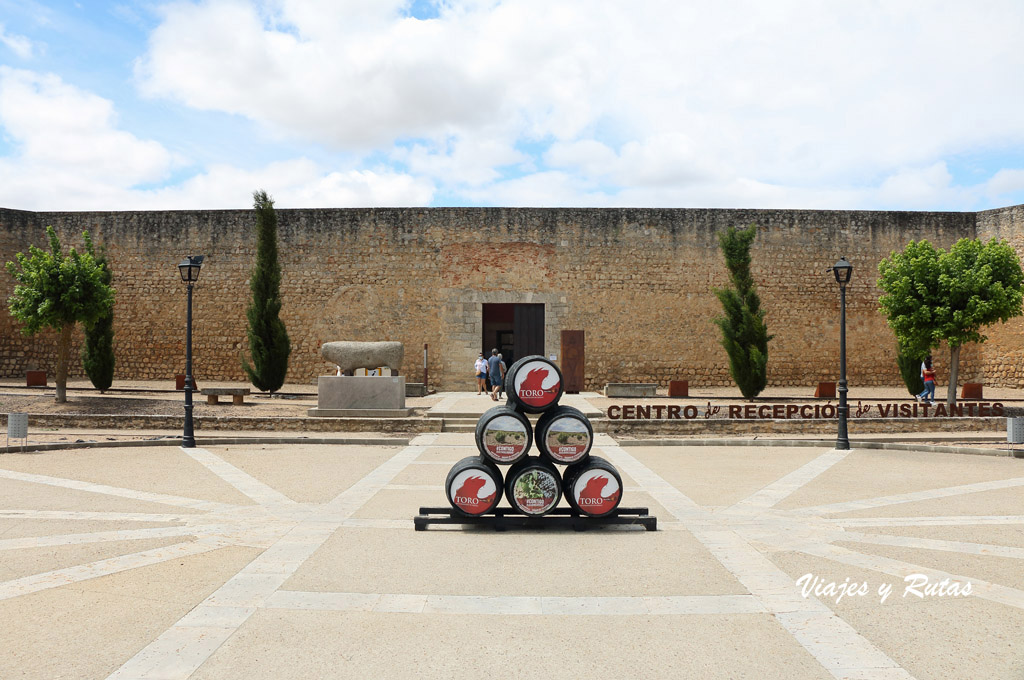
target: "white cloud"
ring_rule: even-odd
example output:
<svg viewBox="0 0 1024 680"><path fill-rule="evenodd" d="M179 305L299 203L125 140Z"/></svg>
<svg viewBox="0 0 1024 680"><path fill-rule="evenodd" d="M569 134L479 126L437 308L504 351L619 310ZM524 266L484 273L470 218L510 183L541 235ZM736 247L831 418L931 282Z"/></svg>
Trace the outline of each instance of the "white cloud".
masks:
<svg viewBox="0 0 1024 680"><path fill-rule="evenodd" d="M31 40L24 36L7 33L3 24L0 22L0 42L13 52L18 57L25 60L29 59L33 56L34 46Z"/></svg>
<svg viewBox="0 0 1024 680"><path fill-rule="evenodd" d="M989 196L997 200L1001 196L1014 193L1024 192L1024 169L1003 169L997 172L986 184L986 191Z"/></svg>
<svg viewBox="0 0 1024 680"><path fill-rule="evenodd" d="M549 147L543 159L555 172L580 174L560 204L594 195L594 186L612 184L609 201L628 194L666 203L693 194L753 205L759 200L815 201L818 194L854 201L891 200L902 206L947 196L952 186L933 169L947 156L978 148L1024 147L1024 89L1015 86L1024 65L1018 36L1024 32L1024 13L1016 0L991 0L981 3L935 2L926 10L899 3L853 4L795 0L725 0L713 3L517 0L443 3L439 18L422 22L402 15L403 0L265 0L208 0L170 4L135 70L141 87L149 96L173 98L195 108L243 115L280 134L349 149L380 149L430 181L464 185L469 198L483 182L513 188L507 166L529 167L520 150L524 144Z"/></svg>
<svg viewBox="0 0 1024 680"><path fill-rule="evenodd" d="M21 170L51 171L61 175L82 177L117 185L133 184L161 179L172 167L172 155L158 143L139 139L130 133L115 128L116 118L111 101L66 84L56 74L41 75L33 72L0 66L0 123L19 149Z"/></svg>
<svg viewBox="0 0 1024 680"><path fill-rule="evenodd" d="M0 158L0 206L38 210L240 208L250 206L252 190L263 187L274 195L280 207L323 207L379 205L422 205L431 202L433 183L385 168L379 170L329 169L304 158L275 162L251 170L222 163L201 171L181 182L154 189L145 185L162 183L186 162L157 142L138 138L118 128L113 102L63 82L58 76L0 67L0 126L14 148L14 154Z"/></svg>

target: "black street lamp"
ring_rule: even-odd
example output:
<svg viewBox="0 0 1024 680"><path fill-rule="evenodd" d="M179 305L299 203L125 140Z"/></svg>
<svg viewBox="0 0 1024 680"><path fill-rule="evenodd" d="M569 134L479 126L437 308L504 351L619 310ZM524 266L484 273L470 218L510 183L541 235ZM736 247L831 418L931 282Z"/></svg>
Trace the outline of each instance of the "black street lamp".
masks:
<svg viewBox="0 0 1024 680"><path fill-rule="evenodd" d="M187 448L196 448L194 435L192 394L193 390L192 363L192 300L193 286L198 279L204 256L200 255L189 255L178 266L182 281L187 284L186 352L185 393L185 417L182 447Z"/></svg>
<svg viewBox="0 0 1024 680"><path fill-rule="evenodd" d="M831 268L839 285L841 296L840 319L840 377L838 385L838 433L836 446L837 450L850 450L850 445L848 434L848 419L849 407L847 403L846 356L846 295L846 287L852 276L853 267L844 256Z"/></svg>

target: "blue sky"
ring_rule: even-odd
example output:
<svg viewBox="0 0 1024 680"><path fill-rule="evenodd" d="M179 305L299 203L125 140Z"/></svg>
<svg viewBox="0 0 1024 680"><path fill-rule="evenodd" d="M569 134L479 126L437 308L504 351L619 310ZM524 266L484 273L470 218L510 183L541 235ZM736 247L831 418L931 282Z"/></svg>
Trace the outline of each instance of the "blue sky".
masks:
<svg viewBox="0 0 1024 680"><path fill-rule="evenodd" d="M33 210L248 208L254 188L266 189L282 207L438 206L442 205L696 207L976 210L1024 203L1024 49L1024 3L1014 0L891 2L884 1L728 0L705 2L646 0L233 0L117 2L0 1L0 206Z"/></svg>

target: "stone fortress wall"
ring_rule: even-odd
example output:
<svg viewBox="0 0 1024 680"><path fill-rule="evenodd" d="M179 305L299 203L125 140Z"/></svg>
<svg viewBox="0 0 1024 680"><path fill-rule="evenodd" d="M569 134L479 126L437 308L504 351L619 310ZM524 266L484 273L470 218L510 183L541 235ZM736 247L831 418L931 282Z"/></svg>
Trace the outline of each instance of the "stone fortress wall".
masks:
<svg viewBox="0 0 1024 680"><path fill-rule="evenodd" d="M410 382L422 380L422 346L429 343L430 383L439 389L473 389L472 364L481 344L483 303L544 303L546 354L559 354L560 329L585 329L587 388L600 389L606 382L666 382L689 378L692 388L733 385L713 319L722 309L712 291L728 282L716 235L729 226L758 225L751 264L773 339L769 346L769 385L808 386L838 377L839 290L828 268L844 254L856 267L848 293L848 375L851 385L899 385L894 338L877 306L877 263L914 238L947 247L962 237L1004 238L1024 256L1024 205L979 213L672 209L542 209L454 208L278 210L283 313L292 344L288 382L309 383L334 369L318 355L320 344L332 340L397 340L406 343L404 374ZM46 246L44 228L53 224L65 244L80 244L83 229L108 250L117 291L115 313L116 379L170 380L184 369L185 293L175 265L188 253L207 256L194 297L194 370L198 380L245 381L238 359L245 349L248 278L255 255L254 214L252 210L47 213L0 210L0 263L33 245ZM964 348L960 380L1007 387L1024 387L1024 323L1019 319L991 330L989 344ZM0 314L0 376L15 377L36 366L54 374L56 333L25 337L9 314ZM7 273L0 277L0 295L6 300L14 286ZM948 376L946 355L936 353L940 378ZM77 360L71 375L82 375Z"/></svg>

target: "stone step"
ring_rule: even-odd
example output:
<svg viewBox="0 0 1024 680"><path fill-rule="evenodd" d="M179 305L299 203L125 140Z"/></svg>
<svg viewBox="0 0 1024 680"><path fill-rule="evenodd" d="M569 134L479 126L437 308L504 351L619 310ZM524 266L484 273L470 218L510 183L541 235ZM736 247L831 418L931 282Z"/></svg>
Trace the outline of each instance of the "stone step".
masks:
<svg viewBox="0 0 1024 680"><path fill-rule="evenodd" d="M475 433L475 424L451 424L447 422L442 426L442 432L451 433Z"/></svg>

